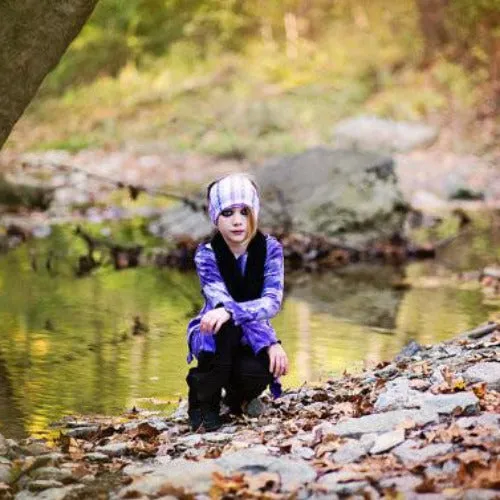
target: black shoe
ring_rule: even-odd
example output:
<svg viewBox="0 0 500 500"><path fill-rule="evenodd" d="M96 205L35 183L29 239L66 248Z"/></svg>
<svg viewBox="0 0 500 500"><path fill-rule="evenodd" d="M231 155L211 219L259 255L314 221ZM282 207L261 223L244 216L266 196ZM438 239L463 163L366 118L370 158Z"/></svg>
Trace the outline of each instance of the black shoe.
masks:
<svg viewBox="0 0 500 500"><path fill-rule="evenodd" d="M204 413L203 418L203 426L206 432L212 432L218 430L222 426L222 422L218 412L211 410Z"/></svg>
<svg viewBox="0 0 500 500"><path fill-rule="evenodd" d="M199 409L188 410L189 421L190 423L191 429L193 432L197 432L201 426L203 422L203 417L201 409L197 408Z"/></svg>

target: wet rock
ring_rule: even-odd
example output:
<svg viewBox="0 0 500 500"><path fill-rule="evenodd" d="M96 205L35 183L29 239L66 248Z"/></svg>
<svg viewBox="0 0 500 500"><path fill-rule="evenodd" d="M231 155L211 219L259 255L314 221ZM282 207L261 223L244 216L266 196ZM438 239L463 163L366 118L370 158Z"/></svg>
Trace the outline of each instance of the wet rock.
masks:
<svg viewBox="0 0 500 500"><path fill-rule="evenodd" d="M71 472L67 470L56 468L58 467L43 467L38 469L33 470L30 474L31 477L36 480L52 480L67 484L67 483L75 481Z"/></svg>
<svg viewBox="0 0 500 500"><path fill-rule="evenodd" d="M45 454L35 457L31 467L31 469L36 469L41 467L52 466L56 466L61 463L64 459L64 455L56 452Z"/></svg>
<svg viewBox="0 0 500 500"><path fill-rule="evenodd" d="M405 439L405 433L404 429L398 429L393 431L380 435L376 440L373 447L369 450L371 454L376 454L383 453L389 450L402 443Z"/></svg>
<svg viewBox="0 0 500 500"><path fill-rule="evenodd" d="M366 455L366 451L363 445L359 441L355 440L351 440L340 447L336 452L332 454L331 458L334 462L345 464L355 462L362 457Z"/></svg>
<svg viewBox="0 0 500 500"><path fill-rule="evenodd" d="M436 140L439 131L434 127L423 123L406 121L396 121L373 116L360 116L340 121L334 128L334 142L337 147L360 150L371 150L379 152L407 152L417 148L429 146Z"/></svg>
<svg viewBox="0 0 500 500"><path fill-rule="evenodd" d="M265 471L278 473L281 478L283 491L291 491L304 483L308 483L312 481L316 478L316 472L314 468L303 461L289 458L277 458L251 450L242 450L232 453L226 454L216 460L217 465L229 473L237 471L246 472L260 472Z"/></svg>
<svg viewBox="0 0 500 500"><path fill-rule="evenodd" d="M109 461L109 456L106 454L98 452L94 452L92 453L88 453L84 456L91 462L104 462Z"/></svg>
<svg viewBox="0 0 500 500"><path fill-rule="evenodd" d="M300 458L306 460L310 460L315 457L315 453L314 450L308 447L304 446L292 446L291 455L294 457Z"/></svg>
<svg viewBox="0 0 500 500"><path fill-rule="evenodd" d="M46 490L52 488L59 488L63 486L61 482L53 480L45 480L39 479L41 480L36 480L31 482L28 487L30 491L35 491L33 492Z"/></svg>
<svg viewBox="0 0 500 500"><path fill-rule="evenodd" d="M0 483L10 483L12 467L13 466L9 463L1 463L0 461Z"/></svg>
<svg viewBox="0 0 500 500"><path fill-rule="evenodd" d="M500 362L480 362L468 368L464 373L464 378L470 381L475 382L479 381L487 383L489 388L500 392Z"/></svg>
<svg viewBox="0 0 500 500"><path fill-rule="evenodd" d="M406 357L411 357L422 351L423 348L416 342L412 340L405 346L403 348L395 357L395 361L400 361Z"/></svg>
<svg viewBox="0 0 500 500"><path fill-rule="evenodd" d="M0 434L0 456L7 456L9 452L9 446L6 439L5 439L3 435Z"/></svg>
<svg viewBox="0 0 500 500"><path fill-rule="evenodd" d="M33 443L28 443L21 446L21 450L23 454L31 456L37 456L47 454L51 451L46 445L45 443L39 442L31 442Z"/></svg>
<svg viewBox="0 0 500 500"><path fill-rule="evenodd" d="M212 474L215 472L223 473L222 468L216 464L213 460L201 462L195 462L182 459L176 459L168 464L157 468L150 474L139 478L130 485L120 491L119 498L132 498L135 493L137 496L144 495L156 495L163 486L167 485L171 485L176 488L184 488L192 493L203 494L208 493L212 483Z"/></svg>
<svg viewBox="0 0 500 500"><path fill-rule="evenodd" d="M404 422L410 420L414 422L418 425L424 425L438 420L438 415L436 411L420 410L399 410L369 415L357 418L350 418L342 421L333 427L334 433L340 436L350 436L355 437L370 433L379 433L391 431Z"/></svg>
<svg viewBox="0 0 500 500"><path fill-rule="evenodd" d="M84 489L84 485L70 485L65 487L55 488L50 488L45 490L40 493L32 493L28 491L21 491L16 495L15 500L69 500L70 498L74 498L78 491Z"/></svg>
<svg viewBox="0 0 500 500"><path fill-rule="evenodd" d="M100 454L98 453L104 454L110 457L117 457L125 455L128 451L128 445L125 443L111 443L106 445L95 447L95 454Z"/></svg>
<svg viewBox="0 0 500 500"><path fill-rule="evenodd" d="M77 439L88 439L92 437L99 430L99 426L88 426L84 427L79 427L72 429L66 433L68 436Z"/></svg>
<svg viewBox="0 0 500 500"><path fill-rule="evenodd" d="M425 462L432 458L445 454L452 450L453 446L452 444L431 444L418 449L419 443L413 440L407 440L391 452L406 466L412 465Z"/></svg>

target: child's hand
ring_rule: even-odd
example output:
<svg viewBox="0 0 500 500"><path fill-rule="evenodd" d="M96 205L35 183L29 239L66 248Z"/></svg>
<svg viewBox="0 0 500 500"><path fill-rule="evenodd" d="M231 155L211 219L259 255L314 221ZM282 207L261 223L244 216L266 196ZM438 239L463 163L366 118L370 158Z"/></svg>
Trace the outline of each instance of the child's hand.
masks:
<svg viewBox="0 0 500 500"><path fill-rule="evenodd" d="M272 345L268 347L268 353L270 361L269 370L272 374L276 377L287 374L289 364L287 356L284 350L281 345L278 343Z"/></svg>
<svg viewBox="0 0 500 500"><path fill-rule="evenodd" d="M230 313L228 313L224 308L220 307L208 312L204 314L201 319L200 326L200 332L206 334L216 334L224 323L228 321L231 317Z"/></svg>

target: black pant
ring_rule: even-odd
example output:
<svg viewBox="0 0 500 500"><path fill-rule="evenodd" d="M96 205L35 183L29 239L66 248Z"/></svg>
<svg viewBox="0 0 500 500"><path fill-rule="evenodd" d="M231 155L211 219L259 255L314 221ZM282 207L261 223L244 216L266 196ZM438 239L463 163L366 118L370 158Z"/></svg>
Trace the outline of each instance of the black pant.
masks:
<svg viewBox="0 0 500 500"><path fill-rule="evenodd" d="M249 401L261 394L268 384L272 382L272 375L269 371L269 357L266 349L262 349L256 355L248 345L241 345L242 331L231 321L225 323L215 336L216 346L216 353L201 351L198 357L198 366L190 369L186 380L189 387L189 410L200 408L204 411L214 411L219 412L222 387L226 389L226 401L232 412L240 412L242 401Z"/></svg>

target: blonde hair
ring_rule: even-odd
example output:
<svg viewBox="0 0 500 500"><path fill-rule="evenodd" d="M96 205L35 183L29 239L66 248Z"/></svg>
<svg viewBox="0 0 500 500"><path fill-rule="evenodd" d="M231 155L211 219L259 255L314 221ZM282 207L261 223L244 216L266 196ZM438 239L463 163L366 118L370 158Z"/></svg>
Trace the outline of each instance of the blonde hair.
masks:
<svg viewBox="0 0 500 500"><path fill-rule="evenodd" d="M248 220L247 235L244 241L245 244L248 244L255 236L257 232L258 227L257 222L254 211L249 207L247 207L249 211Z"/></svg>

